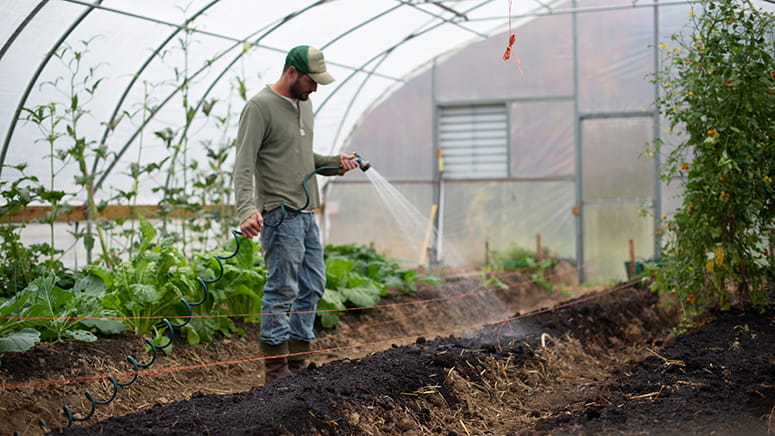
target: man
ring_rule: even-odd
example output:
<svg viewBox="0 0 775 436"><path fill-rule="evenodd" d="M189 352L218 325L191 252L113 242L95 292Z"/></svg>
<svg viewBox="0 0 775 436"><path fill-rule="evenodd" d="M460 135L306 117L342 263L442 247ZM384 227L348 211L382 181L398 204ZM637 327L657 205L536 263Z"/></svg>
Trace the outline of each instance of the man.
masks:
<svg viewBox="0 0 775 436"><path fill-rule="evenodd" d="M338 167L334 170L321 171L323 175L342 174L358 166L351 155L323 156L313 153L313 111L309 96L319 86L331 83L334 79L327 71L323 54L312 46L297 46L288 52L282 74L277 82L266 87L248 101L241 114L234 171L234 181L237 212L241 221L240 229L244 237L252 238L260 233L267 271L262 300L261 331L261 349L268 357L265 361L265 382L291 374L305 367L304 354L286 357L289 353L304 353L310 350L316 309L325 287L325 268L319 232L313 211L321 205L316 178L310 177L304 190L302 183L309 174L323 167Z"/></svg>

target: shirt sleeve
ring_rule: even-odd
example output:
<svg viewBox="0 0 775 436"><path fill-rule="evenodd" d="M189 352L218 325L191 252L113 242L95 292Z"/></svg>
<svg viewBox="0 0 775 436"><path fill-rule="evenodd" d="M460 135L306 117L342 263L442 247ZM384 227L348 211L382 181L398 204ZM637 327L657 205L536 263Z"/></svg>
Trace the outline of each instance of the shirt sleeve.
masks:
<svg viewBox="0 0 775 436"><path fill-rule="evenodd" d="M316 170L325 167L336 167L336 169L326 170L317 173L326 176L339 175L339 155L325 156L314 153L314 158L315 166Z"/></svg>
<svg viewBox="0 0 775 436"><path fill-rule="evenodd" d="M241 114L238 132L233 176L236 210L241 223L258 211L256 204L256 190L261 188L254 185L256 181L257 157L264 137L265 125L263 116L260 108L255 102L249 101L245 106Z"/></svg>

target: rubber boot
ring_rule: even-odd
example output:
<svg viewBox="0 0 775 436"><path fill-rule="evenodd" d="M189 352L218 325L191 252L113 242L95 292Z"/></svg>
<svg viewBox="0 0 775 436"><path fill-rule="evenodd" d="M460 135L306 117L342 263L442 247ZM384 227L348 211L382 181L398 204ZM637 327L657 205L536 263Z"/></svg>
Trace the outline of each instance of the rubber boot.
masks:
<svg viewBox="0 0 775 436"><path fill-rule="evenodd" d="M274 345L261 341L260 346L261 350L268 358L264 360L265 366L265 383L273 380L279 378L293 375L288 366L288 360L286 356L289 352L288 342ZM282 357L273 357L275 356L284 356Z"/></svg>
<svg viewBox="0 0 775 436"><path fill-rule="evenodd" d="M294 340L288 340L289 354L302 353L306 353L294 356L290 356L287 358L289 370L295 374L300 372L306 370L308 366L307 357L311 347L309 342Z"/></svg>

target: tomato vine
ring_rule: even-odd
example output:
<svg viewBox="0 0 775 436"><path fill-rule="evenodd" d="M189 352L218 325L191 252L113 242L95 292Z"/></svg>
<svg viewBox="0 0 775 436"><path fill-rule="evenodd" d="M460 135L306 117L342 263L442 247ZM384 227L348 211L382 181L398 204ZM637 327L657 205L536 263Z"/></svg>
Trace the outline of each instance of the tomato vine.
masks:
<svg viewBox="0 0 775 436"><path fill-rule="evenodd" d="M662 166L662 180L669 182L680 181L683 203L671 218L663 217L665 233L664 252L668 261L654 271L656 277L653 286L657 291L676 294L686 314L702 312L710 308L726 309L737 303L762 309L769 304L765 288L774 268L771 247L775 234L775 102L775 15L755 8L748 3L731 0L699 2L685 31L672 36L671 41L660 45L664 68L655 74L655 81L664 91L656 103L670 130L680 135L683 141L677 144L654 143L652 152L660 152L667 156Z"/></svg>

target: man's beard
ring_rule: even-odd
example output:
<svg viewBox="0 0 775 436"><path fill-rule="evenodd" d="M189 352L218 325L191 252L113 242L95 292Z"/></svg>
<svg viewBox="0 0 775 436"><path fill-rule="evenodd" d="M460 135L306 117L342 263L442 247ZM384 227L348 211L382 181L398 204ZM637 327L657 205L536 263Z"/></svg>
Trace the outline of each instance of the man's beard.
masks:
<svg viewBox="0 0 775 436"><path fill-rule="evenodd" d="M308 99L310 92L304 91L302 88L301 79L295 80L290 89L291 97L298 100L305 101Z"/></svg>

